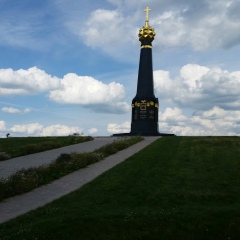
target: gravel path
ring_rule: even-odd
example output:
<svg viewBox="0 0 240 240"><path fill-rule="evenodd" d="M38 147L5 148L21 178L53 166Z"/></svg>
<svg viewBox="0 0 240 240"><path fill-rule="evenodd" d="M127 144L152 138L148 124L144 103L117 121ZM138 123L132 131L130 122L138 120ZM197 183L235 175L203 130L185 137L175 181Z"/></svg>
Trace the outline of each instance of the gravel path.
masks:
<svg viewBox="0 0 240 240"><path fill-rule="evenodd" d="M89 182L104 172L110 169L142 149L160 137L145 137L144 140L128 148L108 157L101 161L88 166L64 177L49 184L36 189L31 192L18 196L8 199L4 202L0 203L0 223L7 221L21 215L37 208L45 205L71 192L76 190L85 184ZM107 140L102 138L102 142L106 145ZM96 139L95 143L99 142ZM90 144L92 142L87 142Z"/></svg>

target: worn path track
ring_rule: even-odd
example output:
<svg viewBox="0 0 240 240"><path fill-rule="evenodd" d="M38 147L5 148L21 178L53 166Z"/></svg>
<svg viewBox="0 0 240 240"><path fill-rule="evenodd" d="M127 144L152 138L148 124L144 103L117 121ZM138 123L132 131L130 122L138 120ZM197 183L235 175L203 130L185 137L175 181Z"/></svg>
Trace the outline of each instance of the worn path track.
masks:
<svg viewBox="0 0 240 240"><path fill-rule="evenodd" d="M1 161L0 164L0 178L6 178L18 170L22 168L37 167L44 164L48 164L52 161L56 159L61 153L82 152L91 152L98 148L99 148L117 139L116 137L99 137L91 141L81 143L64 147L56 149L46 151L19 157L13 158L5 161Z"/></svg>
<svg viewBox="0 0 240 240"><path fill-rule="evenodd" d="M108 157L101 161L88 166L87 168L81 169L66 176L49 184L36 189L31 192L18 196L8 199L4 202L0 203L0 223L7 221L21 215L37 208L45 205L71 192L76 190L85 184L89 182L104 172L110 169L147 146L154 141L160 137L145 137L144 140L128 148Z"/></svg>

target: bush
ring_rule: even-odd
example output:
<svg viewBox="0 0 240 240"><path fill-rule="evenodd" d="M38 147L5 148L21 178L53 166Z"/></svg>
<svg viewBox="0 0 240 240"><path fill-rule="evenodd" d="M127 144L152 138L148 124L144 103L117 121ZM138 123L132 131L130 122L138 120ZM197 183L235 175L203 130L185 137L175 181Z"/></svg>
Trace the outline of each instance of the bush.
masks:
<svg viewBox="0 0 240 240"><path fill-rule="evenodd" d="M0 161L10 159L11 157L5 152L0 152Z"/></svg>
<svg viewBox="0 0 240 240"><path fill-rule="evenodd" d="M126 138L114 141L115 142L106 145L96 150L95 153L99 153L106 157L124 149L142 140L144 138L140 137L132 137L130 138Z"/></svg>
<svg viewBox="0 0 240 240"><path fill-rule="evenodd" d="M54 161L48 165L43 165L38 167L34 167L27 169L22 169L18 171L6 179L0 179L0 201L7 198L30 191L39 186L49 183L54 180L58 179L70 173L85 167L91 164L99 161L110 155L115 153L128 147L144 139L140 137L134 137L125 140L121 140L115 141L100 148L93 152L76 153L76 152L69 154L63 153Z"/></svg>
<svg viewBox="0 0 240 240"><path fill-rule="evenodd" d="M71 155L66 153L62 153L55 161L57 162L55 163L61 163L70 161L72 159Z"/></svg>
<svg viewBox="0 0 240 240"><path fill-rule="evenodd" d="M83 136L85 137L81 136L71 136L70 141L71 144L76 144L81 143L86 141L90 141L93 140L93 137L89 136Z"/></svg>

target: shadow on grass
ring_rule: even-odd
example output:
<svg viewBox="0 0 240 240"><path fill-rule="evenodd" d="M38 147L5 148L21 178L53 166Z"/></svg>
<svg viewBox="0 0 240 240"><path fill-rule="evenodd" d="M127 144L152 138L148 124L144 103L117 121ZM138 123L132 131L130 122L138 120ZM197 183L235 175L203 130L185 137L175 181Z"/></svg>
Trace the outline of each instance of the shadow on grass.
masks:
<svg viewBox="0 0 240 240"><path fill-rule="evenodd" d="M228 239L235 240L240 239L240 157L239 138L225 137L220 138L190 137L177 137L173 138L161 138L128 159L84 186L78 190L43 207L8 222L0 225L0 240L13 239L103 239L120 240L125 239L130 240L145 239L156 240L224 240Z"/></svg>

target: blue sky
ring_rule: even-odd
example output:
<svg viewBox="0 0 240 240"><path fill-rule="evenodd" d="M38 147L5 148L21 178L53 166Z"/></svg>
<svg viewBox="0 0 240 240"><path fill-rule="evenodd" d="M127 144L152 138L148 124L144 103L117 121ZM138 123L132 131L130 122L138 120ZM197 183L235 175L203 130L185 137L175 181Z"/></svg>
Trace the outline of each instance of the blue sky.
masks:
<svg viewBox="0 0 240 240"><path fill-rule="evenodd" d="M144 9L148 6L152 9L150 13L150 25L155 29L156 35L153 45L153 59L155 94L159 101L159 132L174 133L178 135L240 135L240 66L239 61L240 39L240 0L141 0L91 0L44 0L40 1L34 0L0 0L0 138L9 133L13 136L54 136L68 135L76 132L96 136L130 131L131 115L130 107L132 99L136 93L140 46L137 35L140 28L144 25L145 17Z"/></svg>

